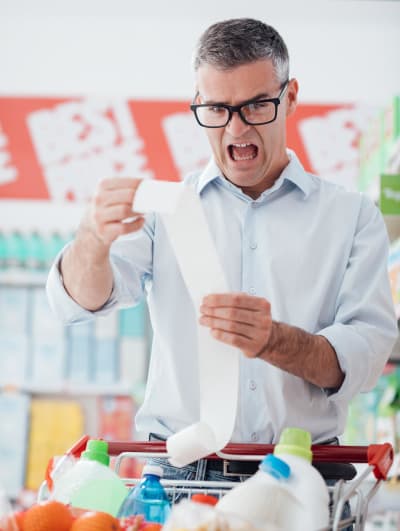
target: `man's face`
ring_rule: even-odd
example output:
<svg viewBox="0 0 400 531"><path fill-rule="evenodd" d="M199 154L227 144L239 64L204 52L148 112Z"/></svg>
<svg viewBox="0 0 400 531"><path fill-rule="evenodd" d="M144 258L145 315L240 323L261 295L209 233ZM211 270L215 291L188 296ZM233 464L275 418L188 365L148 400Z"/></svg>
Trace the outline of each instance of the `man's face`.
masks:
<svg viewBox="0 0 400 531"><path fill-rule="evenodd" d="M294 112L296 106L297 86L296 80L291 80L280 103L276 120L269 124L254 126L245 124L237 113L233 113L231 120L224 128L205 128L217 164L226 178L254 199L272 185L288 162L286 151L286 116ZM281 90L281 86L275 75L271 60L260 60L228 70L219 70L208 64L202 65L197 72L197 87L199 95L199 103L224 103L230 105L238 105L253 99L273 98L278 96Z"/></svg>

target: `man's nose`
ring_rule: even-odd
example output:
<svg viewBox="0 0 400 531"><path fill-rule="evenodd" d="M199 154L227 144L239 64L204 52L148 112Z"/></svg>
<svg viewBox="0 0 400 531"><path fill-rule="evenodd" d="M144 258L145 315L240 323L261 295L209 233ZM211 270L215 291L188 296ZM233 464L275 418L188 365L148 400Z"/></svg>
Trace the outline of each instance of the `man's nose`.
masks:
<svg viewBox="0 0 400 531"><path fill-rule="evenodd" d="M248 131L251 126L245 123L242 119L238 112L233 112L230 120L226 126L226 130L231 136L236 137L241 137L244 133Z"/></svg>

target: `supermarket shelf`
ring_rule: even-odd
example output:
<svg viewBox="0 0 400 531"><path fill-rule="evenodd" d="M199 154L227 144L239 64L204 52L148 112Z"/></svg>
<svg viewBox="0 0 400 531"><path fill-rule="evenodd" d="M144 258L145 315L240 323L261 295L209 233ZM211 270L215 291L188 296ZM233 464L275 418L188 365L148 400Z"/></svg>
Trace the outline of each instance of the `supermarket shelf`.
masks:
<svg viewBox="0 0 400 531"><path fill-rule="evenodd" d="M48 271L39 271L11 269L9 270L0 271L0 285L17 286L44 286L48 275Z"/></svg>
<svg viewBox="0 0 400 531"><path fill-rule="evenodd" d="M19 392L44 395L77 396L109 396L113 395L126 396L132 396L134 390L131 384L125 383L119 383L106 385L94 384L90 383L86 384L66 384L64 383L60 385L27 384L19 385L10 385L0 387L0 390L4 392Z"/></svg>

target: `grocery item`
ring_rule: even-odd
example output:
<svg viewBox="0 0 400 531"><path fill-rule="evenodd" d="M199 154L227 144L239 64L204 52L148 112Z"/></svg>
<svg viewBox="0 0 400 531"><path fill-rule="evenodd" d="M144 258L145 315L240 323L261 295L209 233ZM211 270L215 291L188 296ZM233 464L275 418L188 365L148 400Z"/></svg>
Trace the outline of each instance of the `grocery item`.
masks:
<svg viewBox="0 0 400 531"><path fill-rule="evenodd" d="M82 453L81 457L71 469L55 481L52 498L75 507L95 511L106 512L115 517L128 493L128 489L120 478L109 466L108 442L99 440L88 440L86 451Z"/></svg>
<svg viewBox="0 0 400 531"><path fill-rule="evenodd" d="M214 506L185 499L174 506L168 519L163 528L163 531L260 531L281 531L280 529L271 526L259 528L254 527L250 522L235 514L227 514L220 512Z"/></svg>
<svg viewBox="0 0 400 531"><path fill-rule="evenodd" d="M191 500L194 502L201 503L213 506L217 504L218 502L218 498L212 495L210 495L202 493L198 493L191 496Z"/></svg>
<svg viewBox="0 0 400 531"><path fill-rule="evenodd" d="M12 513L10 504L6 493L1 484L0 485L0 531L17 531L17 523L15 517Z"/></svg>
<svg viewBox="0 0 400 531"><path fill-rule="evenodd" d="M70 531L121 531L121 528L118 519L114 517L107 513L101 512L96 512L88 512L76 519L71 528Z"/></svg>
<svg viewBox="0 0 400 531"><path fill-rule="evenodd" d="M286 428L282 433L279 442L275 447L274 454L283 460L290 466L291 474L287 482L287 487L290 491L298 500L303 508L299 514L298 529L305 529L313 531L325 528L329 526L329 493L324 480L316 468L312 466L311 436L309 432L303 430L298 428Z"/></svg>
<svg viewBox="0 0 400 531"><path fill-rule="evenodd" d="M68 507L60 502L56 501L47 501L33 506L26 511L23 520L23 531L69 531L73 522L73 517Z"/></svg>
<svg viewBox="0 0 400 531"><path fill-rule="evenodd" d="M143 469L142 478L138 485L133 488L122 505L118 514L119 517L134 515L143 515L147 522L153 522L163 524L170 513L170 503L167 495L160 482L163 472L162 467L151 465L146 465Z"/></svg>
<svg viewBox="0 0 400 531"><path fill-rule="evenodd" d="M250 478L236 486L221 499L216 506L219 511L241 517L249 522L256 528L261 530L273 528L288 531L299 531L298 520L301 510L301 505L287 487L288 480L291 474L290 467L280 459L273 455L267 455L260 464L259 471Z"/></svg>
<svg viewBox="0 0 400 531"><path fill-rule="evenodd" d="M119 518L119 522L121 529L121 531L142 531L144 528L146 524L145 525L144 519L142 515L132 515L128 517L121 517Z"/></svg>

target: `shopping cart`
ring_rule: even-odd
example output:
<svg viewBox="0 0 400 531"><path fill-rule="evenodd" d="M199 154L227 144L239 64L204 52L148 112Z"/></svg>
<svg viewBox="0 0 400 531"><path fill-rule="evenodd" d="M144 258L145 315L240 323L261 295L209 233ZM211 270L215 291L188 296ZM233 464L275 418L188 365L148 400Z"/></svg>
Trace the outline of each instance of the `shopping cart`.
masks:
<svg viewBox="0 0 400 531"><path fill-rule="evenodd" d="M337 470L345 477L337 480L333 487L329 487L331 502L331 518L329 527L325 531L335 531L347 528L353 524L354 531L364 530L369 502L377 491L382 481L386 479L393 462L393 447L388 443L365 446L312 445L313 463L324 476L328 469L328 475ZM189 498L195 494L210 494L220 498L238 483L231 480L219 481L169 480L163 479L162 483L173 503L178 499ZM139 459L168 458L165 442L118 442L108 441L110 455L115 457L114 466L115 471L120 474L122 462L127 459ZM223 470L227 469L230 461L243 461L260 462L265 455L273 452L275 446L256 444L228 444L223 450L207 457L212 460L219 459L223 462ZM85 448L88 437L84 436L67 452L78 457ZM353 474L351 464L363 463L367 466L352 479L348 480ZM132 487L138 483L141 478L122 478L128 487ZM344 506L347 502L351 502L351 516L342 519ZM46 481L39 492L39 499L46 497Z"/></svg>

